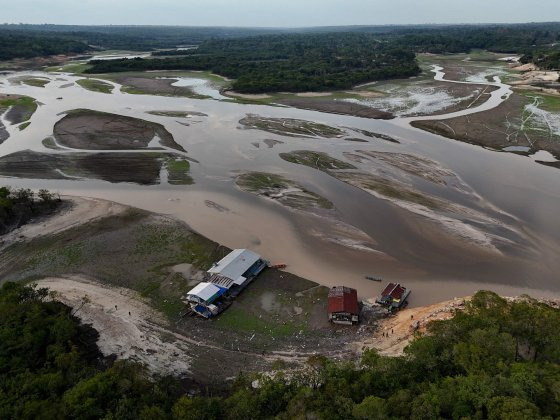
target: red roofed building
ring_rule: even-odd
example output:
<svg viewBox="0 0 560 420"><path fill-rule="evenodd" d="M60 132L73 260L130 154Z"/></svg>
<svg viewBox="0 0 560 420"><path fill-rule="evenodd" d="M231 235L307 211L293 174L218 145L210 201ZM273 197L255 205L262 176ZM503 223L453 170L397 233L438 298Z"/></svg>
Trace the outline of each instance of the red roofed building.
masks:
<svg viewBox="0 0 560 420"><path fill-rule="evenodd" d="M388 307L392 311L399 309L407 304L407 299L411 292L411 291L402 286L398 283L389 283L383 291L380 297L377 302Z"/></svg>
<svg viewBox="0 0 560 420"><path fill-rule="evenodd" d="M331 322L338 324L348 325L357 324L359 320L359 309L358 304L357 291L354 289L342 286L330 288L328 296L328 315Z"/></svg>

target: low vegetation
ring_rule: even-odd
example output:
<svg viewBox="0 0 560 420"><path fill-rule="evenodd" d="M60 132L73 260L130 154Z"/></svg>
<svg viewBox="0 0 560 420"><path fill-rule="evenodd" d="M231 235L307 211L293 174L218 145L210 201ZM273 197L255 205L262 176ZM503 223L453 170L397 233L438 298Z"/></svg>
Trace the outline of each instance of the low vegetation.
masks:
<svg viewBox="0 0 560 420"><path fill-rule="evenodd" d="M31 123L29 121L24 123L23 123L18 126L18 129L21 131L25 130Z"/></svg>
<svg viewBox="0 0 560 420"><path fill-rule="evenodd" d="M5 97L0 100L0 112L6 109L9 109L5 117L9 121L13 124L18 124L29 120L36 110L38 105L34 98L24 96L17 96L15 97Z"/></svg>
<svg viewBox="0 0 560 420"><path fill-rule="evenodd" d="M86 79L79 79L76 83L82 87L88 90L96 92L108 94L112 92L113 88L111 84L103 82L104 81L93 79L88 78Z"/></svg>
<svg viewBox="0 0 560 420"><path fill-rule="evenodd" d="M95 344L96 332L89 327L81 325L69 307L50 300L47 291L7 282L0 290L0 404L1 418L34 418L45 416L50 418L197 419L319 418L340 419L510 418L523 419L553 418L560 410L560 399L556 392L560 379L559 331L560 311L528 298L511 304L491 292L480 292L451 320L431 322L425 335L420 335L408 346L403 357L385 357L367 349L359 362L336 362L320 355L311 357L303 369L283 371L284 365L278 362L274 376L242 375L224 392L217 393L211 388L195 396L188 396L178 380L171 378L149 377L142 366L129 362L112 363L102 358Z"/></svg>
<svg viewBox="0 0 560 420"><path fill-rule="evenodd" d="M238 122L245 128L250 129L256 129L266 131L275 134L294 137L311 137L334 138L342 137L346 132L338 128L315 122L297 119L265 117L253 114L249 114Z"/></svg>
<svg viewBox="0 0 560 420"><path fill-rule="evenodd" d="M27 85L35 87L39 87L44 88L50 81L49 79L40 77L25 77L21 79L20 78L20 82Z"/></svg>
<svg viewBox="0 0 560 420"><path fill-rule="evenodd" d="M286 153L280 153L279 156L284 160L293 163L308 166L323 171L342 169L356 169L356 167L344 161L332 157L325 153L303 150Z"/></svg>
<svg viewBox="0 0 560 420"><path fill-rule="evenodd" d="M166 160L166 168L168 172L168 183L174 185L189 185L193 183L193 179L189 174L190 168L190 164L188 160L177 158L170 158Z"/></svg>
<svg viewBox="0 0 560 420"><path fill-rule="evenodd" d="M313 192L306 189L297 183L282 176L274 174L261 172L249 172L238 176L235 181L241 189L261 195L277 201L286 206L295 209L310 211L314 209L323 209L330 210L335 207L329 200Z"/></svg>

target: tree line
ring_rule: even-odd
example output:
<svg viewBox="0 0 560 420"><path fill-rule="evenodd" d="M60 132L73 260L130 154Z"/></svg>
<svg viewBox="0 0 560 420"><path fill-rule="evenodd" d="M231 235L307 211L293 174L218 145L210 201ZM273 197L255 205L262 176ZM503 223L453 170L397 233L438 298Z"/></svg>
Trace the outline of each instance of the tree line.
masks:
<svg viewBox="0 0 560 420"><path fill-rule="evenodd" d="M114 362L102 356L96 346L97 332L90 327L82 325L76 316L80 308L72 309L51 299L48 291L14 283L5 283L0 290L0 418L99 419L266 419L316 418L321 419L415 419L450 418L526 419L553 418L560 412L560 333L557 327L560 320L560 311L530 299L511 303L490 292L478 292L462 311L449 320L431 322L426 334L417 336L401 357L384 357L371 350L366 350L359 361L336 362L322 356L312 356L303 369L282 371L275 375L241 375L225 390L207 388L196 396L187 396L185 386L173 377L151 377L141 365L126 361Z"/></svg>
<svg viewBox="0 0 560 420"><path fill-rule="evenodd" d="M32 190L27 188L13 189L9 187L0 187L0 235L4 234L11 230L23 225L33 217L39 216L53 211L60 205L61 201L59 196L45 189L41 189L36 193Z"/></svg>
<svg viewBox="0 0 560 420"><path fill-rule="evenodd" d="M92 61L93 66L87 73L98 73L140 70L173 70L178 69L207 70L226 77L235 79L232 86L234 90L247 93L255 93L277 91L314 91L352 88L352 86L369 81L417 75L420 71L412 51L381 41L371 34L351 33L331 33L327 34L308 34L272 35L234 39L217 39L203 42L196 50L185 51L183 56L157 59L109 60Z"/></svg>
<svg viewBox="0 0 560 420"><path fill-rule="evenodd" d="M522 64L533 63L539 68L543 70L560 70L560 47L550 47L552 48L538 50L528 53L521 57L520 61Z"/></svg>
<svg viewBox="0 0 560 420"><path fill-rule="evenodd" d="M484 49L496 52L527 54L543 46L552 45L560 39L560 24L544 24L540 25L421 27L387 29L383 32L368 32L367 28L350 32L286 33L227 39L212 39L202 42L197 49L185 51L155 51L154 58L127 60L94 61L88 73L98 73L155 70L206 70L235 80L232 85L234 90L245 93L259 93L285 91L296 92L347 89L359 84L379 80L408 77L419 74L420 70L415 60L415 53L466 53L474 49Z"/></svg>
<svg viewBox="0 0 560 420"><path fill-rule="evenodd" d="M62 54L80 54L92 50L87 44L79 40L65 37L41 34L24 34L13 31L0 31L0 60L9 60L15 58L29 58L41 56L46 56Z"/></svg>

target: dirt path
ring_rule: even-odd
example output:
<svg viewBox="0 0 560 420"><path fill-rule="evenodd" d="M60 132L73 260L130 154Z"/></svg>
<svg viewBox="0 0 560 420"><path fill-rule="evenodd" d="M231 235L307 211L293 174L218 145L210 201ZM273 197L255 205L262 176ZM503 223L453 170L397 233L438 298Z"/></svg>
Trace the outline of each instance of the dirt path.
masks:
<svg viewBox="0 0 560 420"><path fill-rule="evenodd" d="M17 229L2 237L2 241L0 241L0 251L14 243L28 240L34 238L58 233L68 229L106 217L119 214L126 210L126 206L110 201L94 198L89 198L69 196L60 197L69 204L66 208L44 219L29 223Z"/></svg>
<svg viewBox="0 0 560 420"><path fill-rule="evenodd" d="M91 324L99 333L98 347L105 356L115 354L118 359L127 359L145 363L151 371L164 374L184 375L189 373L192 343L186 338L172 333L166 328L167 322L160 314L149 306L136 292L125 288L109 287L79 276L62 278L47 278L37 282L39 287L46 287L55 293L55 298L74 309L73 313L86 324Z"/></svg>
<svg viewBox="0 0 560 420"><path fill-rule="evenodd" d="M263 354L226 349L187 337L173 331L166 319L154 309L136 292L126 288L108 286L81 276L67 276L46 278L35 283L40 287L45 287L54 293L53 298L73 308L73 312L83 323L92 325L99 333L98 346L105 356L115 355L119 359L127 359L146 364L152 372L160 374L171 374L177 376L188 376L193 362L200 353L225 354L236 358L245 355L263 359L270 363L279 360L291 363L303 363L316 352L275 351ZM350 353L348 349L341 352L335 352L330 356L339 356Z"/></svg>
<svg viewBox="0 0 560 420"><path fill-rule="evenodd" d="M425 331L427 325L430 321L451 319L455 310L463 310L465 302L471 297L465 297L442 302L427 306L407 309L400 311L394 316L379 321L377 329L374 334L367 339L349 344L354 351L361 353L365 348L373 348L378 350L380 354L391 356L398 356L402 355L404 349L414 337L414 331Z"/></svg>

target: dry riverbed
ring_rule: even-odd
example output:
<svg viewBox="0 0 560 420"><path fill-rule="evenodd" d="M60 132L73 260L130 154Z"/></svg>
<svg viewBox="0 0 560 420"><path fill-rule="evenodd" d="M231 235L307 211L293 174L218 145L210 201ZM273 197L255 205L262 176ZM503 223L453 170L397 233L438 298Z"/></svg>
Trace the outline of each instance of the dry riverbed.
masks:
<svg viewBox="0 0 560 420"><path fill-rule="evenodd" d="M243 190L255 194L298 212L311 221L302 228L310 235L351 249L369 253L373 252L379 256L385 254L376 248L376 242L367 234L355 227L341 220L333 203L316 193L308 190L296 182L280 175L260 172L241 173L236 178L236 184ZM317 225L322 225L323 229L317 230ZM324 166L325 157L322 161Z"/></svg>
<svg viewBox="0 0 560 420"><path fill-rule="evenodd" d="M523 235L519 229L511 225L515 220L502 221L510 218L482 200L455 173L428 159L408 154L358 150L354 153L345 152L344 156L355 164L334 158L326 154L308 151L299 151L279 154L281 158L292 163L303 165L325 172L339 180L361 189L379 198L384 199L409 212L440 225L451 237L496 255L501 255L500 246L523 242ZM469 207L449 201L442 196L433 194L436 190L432 188L432 192L427 192L418 187L418 177L438 187L444 192L450 190L462 195L471 202Z"/></svg>
<svg viewBox="0 0 560 420"><path fill-rule="evenodd" d="M5 238L0 253L0 282L15 281L37 282L58 292L60 299L73 307L78 316L95 327L100 332L100 347L105 354L114 354L119 358L130 358L147 363L154 371L187 375L203 382L220 382L241 372L268 370L278 360L287 365L300 363L315 352L353 357L352 353L341 350L341 345L356 336L356 328L342 329L329 325L326 316L326 296L329 289L291 274L271 269L267 270L217 319L210 321L184 316L186 308L180 298L202 278L201 273L229 251L202 237L177 220L100 200L63 197L71 203L65 211L43 220L38 224L29 224Z"/></svg>
<svg viewBox="0 0 560 420"><path fill-rule="evenodd" d="M103 200L73 197L62 197L67 203L59 213L27 225L5 236L0 251L0 281L22 281L35 283L52 291L52 297L72 307L74 314L99 332L98 346L105 355L145 363L152 372L193 379L202 385L211 383L219 385L240 373L300 369L309 356L320 354L339 359L355 358L366 348L375 348L386 355L401 355L416 331L424 332L429 321L451 318L454 311L464 308L465 299L456 299L428 306L403 310L395 316L385 317L379 309L359 327L344 327L329 325L326 315L327 288L285 272L269 269L257 278L226 312L210 321L184 316L185 307L181 300L183 294L202 279L202 271L229 251L202 237L177 220Z"/></svg>
<svg viewBox="0 0 560 420"><path fill-rule="evenodd" d="M53 127L53 135L42 140L44 148L57 151L48 153L28 150L19 151L0 157L0 175L44 179L99 179L115 183L128 182L147 185L162 183L161 174L165 171L168 183L176 185L187 185L193 182L189 174L191 160L184 149L162 125L137 118L83 109L77 109L66 113Z"/></svg>

